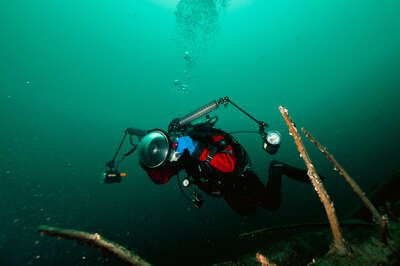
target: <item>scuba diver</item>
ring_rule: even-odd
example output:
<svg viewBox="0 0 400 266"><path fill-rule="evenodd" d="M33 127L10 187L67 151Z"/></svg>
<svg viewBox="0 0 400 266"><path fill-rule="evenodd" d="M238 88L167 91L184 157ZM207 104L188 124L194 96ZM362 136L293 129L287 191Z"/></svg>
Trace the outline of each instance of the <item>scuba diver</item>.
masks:
<svg viewBox="0 0 400 266"><path fill-rule="evenodd" d="M104 183L119 183L123 174L118 171L115 159L127 135L130 135L133 148L124 155L120 161L132 153L139 147L139 163L154 183L159 184L166 184L173 176L177 176L179 187L186 199L190 200L197 207L201 207L204 201L196 188L213 197L223 198L232 209L242 216L246 216L252 213L259 207L272 211L279 209L281 202L281 184L282 176L287 176L301 182L310 182L306 171L272 159L269 168L269 180L265 186L252 169L248 154L242 145L230 134L214 127L219 118L206 115L206 122L191 123L195 120L216 109L220 105L230 103L259 124L259 132L263 141L263 149L270 154L274 154L278 151L280 144L280 133L274 130L265 132L266 123L259 121L235 104L227 96L204 106L182 118L176 118L170 123L167 133L158 129L147 131L129 128L125 131L125 135L112 160L106 164L108 168L105 175ZM194 185L193 196L191 200L183 190L182 186L186 188ZM132 136L137 136L140 140L139 145L133 143ZM180 175L183 171L186 175L182 182Z"/></svg>

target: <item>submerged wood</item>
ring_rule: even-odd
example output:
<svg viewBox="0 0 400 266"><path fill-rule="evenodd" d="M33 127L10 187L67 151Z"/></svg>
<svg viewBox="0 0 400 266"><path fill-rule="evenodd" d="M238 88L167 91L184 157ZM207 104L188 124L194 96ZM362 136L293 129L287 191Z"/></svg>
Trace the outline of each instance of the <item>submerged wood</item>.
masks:
<svg viewBox="0 0 400 266"><path fill-rule="evenodd" d="M104 238L98 233L90 233L83 231L46 226L47 225L42 225L37 228L39 232L50 236L59 238L76 240L80 243L84 243L97 248L103 252L111 255L128 265L141 266L150 266L151 264L147 262L134 253L123 246L120 245Z"/></svg>
<svg viewBox="0 0 400 266"><path fill-rule="evenodd" d="M355 181L344 169L337 161L332 154L328 152L327 148L322 145L303 127L301 130L310 141L323 153L332 164L334 168L339 174L343 176L346 181L368 209L369 209L373 216L373 219L375 223L382 226L384 222L382 217L372 203L366 196L360 187Z"/></svg>
<svg viewBox="0 0 400 266"><path fill-rule="evenodd" d="M301 157L304 161L307 167L308 171L307 173L312 183L317 194L325 209L327 216L331 229L333 236L333 242L331 246L330 251L338 254L344 254L342 255L350 254L344 239L342 235L341 229L338 221L333 203L328 194L304 146L302 142L299 134L295 125L290 118L287 109L282 106L279 106L279 109L289 129L290 134L294 140Z"/></svg>
<svg viewBox="0 0 400 266"><path fill-rule="evenodd" d="M373 220L380 228L381 241L386 244L388 235L388 221L387 216L381 215L356 182L344 169L337 161L333 155L328 152L327 148L322 145L303 127L301 130L310 141L323 153L332 164L335 170L339 172L339 174L343 176L346 181L350 186L355 193L361 200L367 208L372 214Z"/></svg>
<svg viewBox="0 0 400 266"><path fill-rule="evenodd" d="M276 264L272 262L265 256L259 252L256 253L256 257L257 261L262 265L260 266L277 266Z"/></svg>

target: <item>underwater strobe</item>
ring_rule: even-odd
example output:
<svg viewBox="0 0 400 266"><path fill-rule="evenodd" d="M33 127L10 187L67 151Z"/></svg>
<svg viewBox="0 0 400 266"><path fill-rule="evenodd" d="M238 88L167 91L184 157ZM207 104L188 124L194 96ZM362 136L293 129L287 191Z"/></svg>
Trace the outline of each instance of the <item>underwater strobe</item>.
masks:
<svg viewBox="0 0 400 266"><path fill-rule="evenodd" d="M275 130L269 130L271 131L267 131L266 135L263 138L263 149L271 155L276 154L280 146L281 140L281 136L279 132Z"/></svg>
<svg viewBox="0 0 400 266"><path fill-rule="evenodd" d="M108 184L119 183L122 181L122 177L125 177L126 175L126 173L124 172L120 172L116 169L110 169L106 171L105 171L103 175L103 182Z"/></svg>
<svg viewBox="0 0 400 266"><path fill-rule="evenodd" d="M119 172L119 171L115 165L115 163L112 159L112 161L106 163L106 166L107 168L103 174L103 182L108 184L119 183L122 181L122 177L126 177L126 173L122 172L123 173Z"/></svg>

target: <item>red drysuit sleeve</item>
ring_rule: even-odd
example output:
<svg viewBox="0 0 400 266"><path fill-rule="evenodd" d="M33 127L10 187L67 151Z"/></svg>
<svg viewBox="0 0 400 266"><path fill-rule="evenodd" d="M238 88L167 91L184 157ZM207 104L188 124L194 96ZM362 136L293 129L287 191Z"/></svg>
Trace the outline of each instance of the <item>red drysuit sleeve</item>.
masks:
<svg viewBox="0 0 400 266"><path fill-rule="evenodd" d="M231 145L227 145L224 150L216 152L209 162L210 165L220 171L226 173L232 172L234 170L236 161L236 157L234 153ZM206 147L199 145L202 150L199 157L198 156L198 160L203 161L205 161L210 154L210 151L208 147ZM225 138L221 135L215 135L217 136L212 136L213 142L217 143L223 140Z"/></svg>
<svg viewBox="0 0 400 266"><path fill-rule="evenodd" d="M173 165L170 165L159 168L152 168L154 169L148 168L144 168L148 175L154 183L159 184L164 184L168 182L171 178L173 176L178 173L179 169L179 168Z"/></svg>

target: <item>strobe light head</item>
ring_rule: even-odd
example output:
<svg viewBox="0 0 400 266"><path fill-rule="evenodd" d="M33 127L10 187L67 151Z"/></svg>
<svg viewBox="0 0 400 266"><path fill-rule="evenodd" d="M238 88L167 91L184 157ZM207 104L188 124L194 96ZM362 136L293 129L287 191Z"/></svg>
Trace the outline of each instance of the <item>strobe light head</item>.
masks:
<svg viewBox="0 0 400 266"><path fill-rule="evenodd" d="M122 177L125 177L126 175L126 173L124 172L120 172L116 169L107 169L103 174L103 182L107 184L110 184L119 183L122 181Z"/></svg>
<svg viewBox="0 0 400 266"><path fill-rule="evenodd" d="M279 149L281 141L281 134L276 130L269 130L271 131L267 131L266 135L263 139L263 149L267 152L272 155L276 154Z"/></svg>

